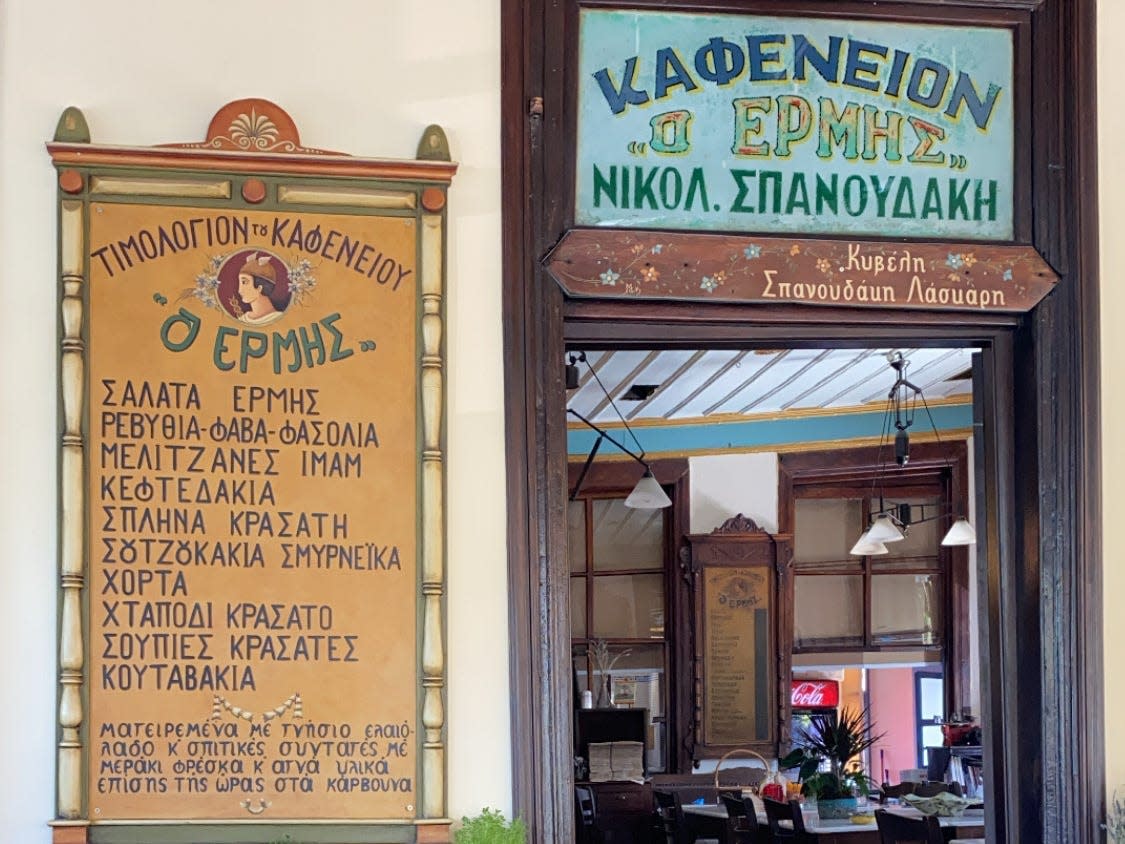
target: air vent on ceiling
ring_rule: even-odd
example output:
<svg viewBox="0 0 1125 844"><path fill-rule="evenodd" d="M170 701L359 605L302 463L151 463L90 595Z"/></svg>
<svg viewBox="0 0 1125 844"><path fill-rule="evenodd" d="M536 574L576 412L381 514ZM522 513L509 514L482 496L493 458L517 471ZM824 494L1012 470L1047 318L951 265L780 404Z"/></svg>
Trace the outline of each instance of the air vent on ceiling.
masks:
<svg viewBox="0 0 1125 844"><path fill-rule="evenodd" d="M629 389L618 398L623 401L643 401L647 399L656 392L660 385L654 384L646 384L634 383Z"/></svg>

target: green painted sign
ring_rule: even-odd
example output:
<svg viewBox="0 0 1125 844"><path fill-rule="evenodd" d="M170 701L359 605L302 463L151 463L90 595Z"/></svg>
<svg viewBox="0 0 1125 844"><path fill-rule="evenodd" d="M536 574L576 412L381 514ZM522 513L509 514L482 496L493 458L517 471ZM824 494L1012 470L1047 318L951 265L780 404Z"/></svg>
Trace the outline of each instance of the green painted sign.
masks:
<svg viewBox="0 0 1125 844"><path fill-rule="evenodd" d="M576 189L576 221L578 225L963 239L1004 240L1013 238L1013 44L1008 29L839 20L583 9L580 24Z"/></svg>

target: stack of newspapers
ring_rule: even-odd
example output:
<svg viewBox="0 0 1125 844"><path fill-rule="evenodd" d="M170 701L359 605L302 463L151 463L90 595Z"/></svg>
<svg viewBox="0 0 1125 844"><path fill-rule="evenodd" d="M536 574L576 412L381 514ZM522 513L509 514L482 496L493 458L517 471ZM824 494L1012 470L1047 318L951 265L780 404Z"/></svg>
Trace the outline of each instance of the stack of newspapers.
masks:
<svg viewBox="0 0 1125 844"><path fill-rule="evenodd" d="M593 782L620 780L638 780L644 778L643 759L644 746L642 742L634 741L615 741L617 742L589 743L589 779Z"/></svg>

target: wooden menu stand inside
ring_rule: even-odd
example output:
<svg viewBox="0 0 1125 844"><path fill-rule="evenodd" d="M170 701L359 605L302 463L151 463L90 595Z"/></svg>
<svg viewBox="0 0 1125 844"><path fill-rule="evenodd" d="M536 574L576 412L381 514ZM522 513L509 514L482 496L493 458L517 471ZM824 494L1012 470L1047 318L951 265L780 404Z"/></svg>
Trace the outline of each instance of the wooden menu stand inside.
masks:
<svg viewBox="0 0 1125 844"><path fill-rule="evenodd" d="M792 543L790 535L771 535L741 513L708 534L687 536L694 618L693 689L694 759L715 758L737 749L751 750L768 757L777 757L780 745L788 741L793 601L791 567Z"/></svg>

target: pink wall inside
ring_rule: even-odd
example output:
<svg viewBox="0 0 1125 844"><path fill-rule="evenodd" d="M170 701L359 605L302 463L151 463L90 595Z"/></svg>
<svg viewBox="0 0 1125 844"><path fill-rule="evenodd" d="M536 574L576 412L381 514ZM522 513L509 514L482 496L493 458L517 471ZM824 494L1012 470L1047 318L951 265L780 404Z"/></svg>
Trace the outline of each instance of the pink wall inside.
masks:
<svg viewBox="0 0 1125 844"><path fill-rule="evenodd" d="M896 783L900 781L900 770L917 767L916 749L914 671L910 668L880 668L868 670L868 696L870 703L870 713L876 734L885 733L884 737L870 750L873 778L881 783L884 771L880 770L880 751L883 751L884 766L889 770L889 782Z"/></svg>

